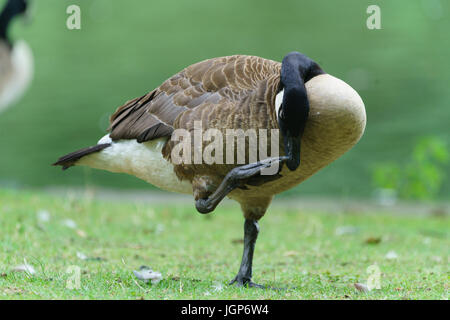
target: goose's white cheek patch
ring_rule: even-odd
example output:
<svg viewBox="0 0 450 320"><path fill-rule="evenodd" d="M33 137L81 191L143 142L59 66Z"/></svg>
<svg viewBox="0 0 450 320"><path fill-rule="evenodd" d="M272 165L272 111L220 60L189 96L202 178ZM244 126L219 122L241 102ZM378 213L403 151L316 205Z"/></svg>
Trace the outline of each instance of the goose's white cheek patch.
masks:
<svg viewBox="0 0 450 320"><path fill-rule="evenodd" d="M278 119L279 115L279 110L281 106L283 100L284 92L284 88L283 90L279 92L276 96L275 103L275 107L277 119Z"/></svg>

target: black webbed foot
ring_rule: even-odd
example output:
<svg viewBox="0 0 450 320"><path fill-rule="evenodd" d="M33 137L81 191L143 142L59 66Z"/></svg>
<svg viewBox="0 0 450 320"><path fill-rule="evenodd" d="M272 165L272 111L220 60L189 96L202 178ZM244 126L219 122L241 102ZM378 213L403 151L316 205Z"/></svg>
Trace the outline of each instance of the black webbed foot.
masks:
<svg viewBox="0 0 450 320"><path fill-rule="evenodd" d="M229 285L233 285L237 287L257 288L264 289L270 288L269 287L262 285L257 284L247 279L241 278L243 277L236 276L229 284Z"/></svg>
<svg viewBox="0 0 450 320"><path fill-rule="evenodd" d="M289 290L286 288L280 288L263 285L257 284L248 279L240 278L237 276L228 284L231 286L239 287L252 288L266 289L278 291Z"/></svg>

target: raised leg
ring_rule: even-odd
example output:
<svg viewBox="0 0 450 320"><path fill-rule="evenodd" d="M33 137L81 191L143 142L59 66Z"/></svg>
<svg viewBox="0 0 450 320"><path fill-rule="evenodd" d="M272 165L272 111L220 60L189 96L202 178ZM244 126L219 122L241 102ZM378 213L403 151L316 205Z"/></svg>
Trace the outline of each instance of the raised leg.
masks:
<svg viewBox="0 0 450 320"><path fill-rule="evenodd" d="M224 197L236 188L245 184L245 182L252 178L261 174L261 170L268 168L278 163L281 171L281 165L289 158L283 155L282 157L270 158L262 160L258 162L236 167L227 174L224 179L214 193L207 198L196 200L196 207L199 212L203 214L213 211ZM274 180L269 178L266 180Z"/></svg>
<svg viewBox="0 0 450 320"><path fill-rule="evenodd" d="M230 285L243 286L262 288L266 288L264 286L256 284L251 281L252 275L252 264L255 245L259 231L259 226L257 221L255 220L246 219L244 226L244 248L240 268L238 273L234 279L230 283Z"/></svg>

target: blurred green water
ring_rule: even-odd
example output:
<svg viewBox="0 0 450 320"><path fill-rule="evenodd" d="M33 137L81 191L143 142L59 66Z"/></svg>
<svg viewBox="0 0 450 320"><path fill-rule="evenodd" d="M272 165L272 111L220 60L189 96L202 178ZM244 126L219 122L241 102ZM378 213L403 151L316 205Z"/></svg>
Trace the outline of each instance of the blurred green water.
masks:
<svg viewBox="0 0 450 320"><path fill-rule="evenodd" d="M303 52L313 58L328 72L346 81L358 91L365 102L368 118L366 132L359 145L290 193L348 196L370 196L372 192L371 169L375 164L384 161L402 161L410 152L418 138L425 135L435 135L450 141L450 94L448 87L450 77L449 2L436 0L424 1L376 1L381 8L382 30L366 29L366 8L375 1L358 0L330 1L213 1L135 0L129 1L107 0L45 0L33 2L32 21L28 25L16 20L11 32L14 39L23 38L32 46L35 57L35 77L30 89L18 104L0 115L0 186L33 187L64 185L82 186L86 183L117 188L151 188L148 184L129 176L75 167L64 173L49 165L58 157L78 148L94 144L104 134L110 114L125 101L148 92L170 76L188 65L211 57L239 54L256 55L280 61L286 53L295 50ZM81 30L67 30L66 25L66 7L77 3L81 8L82 21ZM450 183L446 182L441 197L450 199Z"/></svg>

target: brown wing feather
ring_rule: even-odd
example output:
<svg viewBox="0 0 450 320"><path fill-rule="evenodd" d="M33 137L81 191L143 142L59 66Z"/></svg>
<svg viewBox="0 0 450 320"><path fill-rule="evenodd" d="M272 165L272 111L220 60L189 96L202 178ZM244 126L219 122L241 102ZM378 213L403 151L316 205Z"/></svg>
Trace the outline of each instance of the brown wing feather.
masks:
<svg viewBox="0 0 450 320"><path fill-rule="evenodd" d="M217 97L218 101L213 103L206 100L199 104L194 108L187 110L179 115L173 124L174 129L182 128L193 133L195 126L195 121L201 121L203 130L216 129L222 133L222 137L226 137L228 129L241 129L245 131L249 129L267 129L270 136L270 129L278 128L278 124L274 104L280 81L280 63L256 57L246 56L231 56L233 57L219 58L212 62L196 64L184 70L192 82L200 82L205 90L210 90L212 96ZM227 173L239 164L216 164L212 166L204 163L198 164L192 159L191 164L185 164L175 165L174 169L177 176L182 180L187 179L197 185L194 180L199 177L209 177L208 185L213 185L217 187ZM168 140L162 151L164 157L170 161L173 149L177 142ZM210 143L203 140L203 150ZM223 143L223 155L227 153L225 143ZM235 160L238 152L235 143L234 155ZM248 156L248 143L245 162L250 160ZM269 137L267 150L271 150ZM254 184L260 183L262 181L250 181ZM191 137L191 144L195 139ZM200 186L205 184L199 182ZM194 150L194 145L190 150ZM194 158L194 153L190 154Z"/></svg>
<svg viewBox="0 0 450 320"><path fill-rule="evenodd" d="M110 119L111 123L109 130L111 131L110 136L113 140L126 139L136 139L140 142L145 141L149 136L152 139L172 134L173 128L164 124L157 118L147 112L148 105L152 100L156 92L157 91L153 91L148 94L139 98L133 99L117 109Z"/></svg>
<svg viewBox="0 0 450 320"><path fill-rule="evenodd" d="M205 108L217 109L221 105L230 112L230 103L235 106L240 104L250 95L260 88L260 83L272 77L279 77L280 63L253 56L236 55L227 57L216 58L203 61L190 66L165 81L160 87L141 97L130 101L118 108L111 118L110 135L113 140L126 139L136 139L140 142L146 141L165 136L170 136L174 128L187 125L185 121L179 121L188 114L191 120L195 118L201 119ZM266 102L267 98L273 101L272 97L259 97Z"/></svg>

